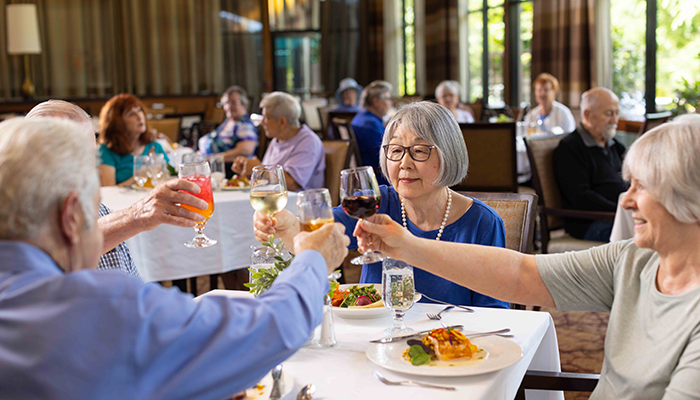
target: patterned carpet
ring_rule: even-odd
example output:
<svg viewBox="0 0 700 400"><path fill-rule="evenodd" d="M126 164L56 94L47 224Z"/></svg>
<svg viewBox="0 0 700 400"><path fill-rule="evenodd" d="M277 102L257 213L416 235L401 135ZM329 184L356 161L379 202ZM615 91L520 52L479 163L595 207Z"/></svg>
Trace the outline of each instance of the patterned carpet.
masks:
<svg viewBox="0 0 700 400"><path fill-rule="evenodd" d="M592 373L600 373L602 365L604 341L609 318L609 313L571 311L563 312L557 312L552 309L543 309L552 315L556 328L559 345L562 371L567 372ZM565 392L565 400L580 400L589 398L590 393Z"/></svg>

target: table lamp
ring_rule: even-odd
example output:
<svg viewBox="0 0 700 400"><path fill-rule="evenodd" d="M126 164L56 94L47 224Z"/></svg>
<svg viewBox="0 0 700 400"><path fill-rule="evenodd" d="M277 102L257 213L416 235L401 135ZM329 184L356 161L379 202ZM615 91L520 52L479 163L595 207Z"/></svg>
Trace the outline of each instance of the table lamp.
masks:
<svg viewBox="0 0 700 400"><path fill-rule="evenodd" d="M35 4L11 4L6 6L7 36L8 44L7 51L9 55L24 55L24 61L25 79L21 89L24 96L30 97L34 96L35 88L31 80L31 76L29 54L41 54L41 45L39 29L36 6Z"/></svg>

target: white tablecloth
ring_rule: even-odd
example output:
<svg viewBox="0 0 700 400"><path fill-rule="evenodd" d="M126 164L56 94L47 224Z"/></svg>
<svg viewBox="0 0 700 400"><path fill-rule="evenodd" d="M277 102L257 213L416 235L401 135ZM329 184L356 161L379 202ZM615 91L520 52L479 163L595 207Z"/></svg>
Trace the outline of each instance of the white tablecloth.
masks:
<svg viewBox="0 0 700 400"><path fill-rule="evenodd" d="M463 324L468 331L489 331L509 327L515 336L513 340L523 348L523 357L518 363L500 371L471 377L441 378L406 375L389 371L375 365L367 359L365 352L370 340L383 337L382 331L392 324L391 316L366 320L346 320L334 317L335 329L338 347L330 350L302 349L283 364L286 371L293 375L296 384L295 393L303 386L309 383L316 384L317 390L314 399L457 399L513 399L527 369L560 372L560 363L556 333L550 313L513 310L475 308L476 312L472 314L453 310L443 315L443 322L448 325ZM439 311L443 306L419 303L409 310L405 318L406 325L417 331L441 327L439 321L430 321L424 313ZM386 386L373 377L372 372L376 368L389 380L413 379L424 382L457 387L454 392L405 386ZM563 399L562 392L526 391L527 398Z"/></svg>
<svg viewBox="0 0 700 400"><path fill-rule="evenodd" d="M633 238L634 234L634 221L631 214L631 211L623 209L621 203L622 198L628 192L622 192L619 197L610 239L610 242L625 240Z"/></svg>
<svg viewBox="0 0 700 400"><path fill-rule="evenodd" d="M193 229L162 225L151 231L141 233L126 241L142 278L145 282L179 279L226 272L249 267L249 246L257 243L253 234L253 211L249 199L249 191L224 191L214 193L215 210L204 231L207 236L218 241L217 245L202 249L189 249L183 244L193 238L195 233ZM124 209L147 195L147 191L137 191L132 189L115 187L103 187L101 190L102 202L114 211ZM286 209L296 214L296 193L290 192Z"/></svg>

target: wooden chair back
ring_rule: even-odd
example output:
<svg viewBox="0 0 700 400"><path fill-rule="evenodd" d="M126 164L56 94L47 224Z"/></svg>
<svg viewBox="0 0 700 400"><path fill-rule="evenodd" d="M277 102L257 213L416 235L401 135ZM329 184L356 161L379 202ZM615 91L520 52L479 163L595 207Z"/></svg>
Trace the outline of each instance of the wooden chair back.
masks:
<svg viewBox="0 0 700 400"><path fill-rule="evenodd" d="M362 161L357 140L351 125L350 121L336 118L331 120L331 124L333 135L332 140L346 141L350 142L350 155L349 164L350 168L354 168L358 166L363 166Z"/></svg>
<svg viewBox="0 0 700 400"><path fill-rule="evenodd" d="M512 123L477 123L460 125L469 156L469 171L467 177L459 184L452 189L459 191L499 192L508 192L517 193L518 182L517 177L516 142L516 124Z"/></svg>
<svg viewBox="0 0 700 400"><path fill-rule="evenodd" d="M652 129L668 121L672 116L672 111L664 111L666 112L652 113L646 114L644 123L640 129L639 136L640 136Z"/></svg>
<svg viewBox="0 0 700 400"><path fill-rule="evenodd" d="M325 187L329 189L333 206L339 205L340 172L349 167L350 151L351 145L349 141L331 141L325 140L323 143L326 159L325 180Z"/></svg>
<svg viewBox="0 0 700 400"><path fill-rule="evenodd" d="M179 142L181 118L177 118L169 118L149 120L148 124L151 129L156 129L158 132L163 133L173 142Z"/></svg>
<svg viewBox="0 0 700 400"><path fill-rule="evenodd" d="M503 220L506 234L506 248L524 253L532 253L533 242L534 236L536 208L538 196L530 193L499 193L477 192L459 192L460 194L481 200L490 207L494 209Z"/></svg>
<svg viewBox="0 0 700 400"><path fill-rule="evenodd" d="M338 111L330 110L329 113L329 120L332 121L335 119L346 121L347 121L349 124L358 112L354 111Z"/></svg>
<svg viewBox="0 0 700 400"><path fill-rule="evenodd" d="M317 108L317 110L321 124L321 130L320 137L325 140L326 139L330 128L330 112L338 105L327 105L329 106L321 107Z"/></svg>

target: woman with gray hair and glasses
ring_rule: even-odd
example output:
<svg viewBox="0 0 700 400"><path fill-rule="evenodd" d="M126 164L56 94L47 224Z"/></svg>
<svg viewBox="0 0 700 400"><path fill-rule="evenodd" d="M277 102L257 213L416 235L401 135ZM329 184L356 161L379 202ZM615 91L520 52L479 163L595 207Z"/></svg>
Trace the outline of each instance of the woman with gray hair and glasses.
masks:
<svg viewBox="0 0 700 400"><path fill-rule="evenodd" d="M449 187L461 182L468 172L468 154L462 134L454 117L444 106L430 102L419 102L405 105L390 120L383 138L380 155L381 170L394 186L380 186L381 204L378 212L401 224L413 234L431 241L444 241L479 244L488 246L505 247L505 233L503 221L495 211L479 200L467 197L452 191ZM421 269L414 269L416 290L430 297L453 304L508 308L508 303L483 295ZM267 241L272 234L289 244L301 228L298 219L288 211L284 210L271 219L260 213L256 213L254 222L256 238L260 241ZM361 283L381 283L382 263L363 265ZM351 218L339 207L334 207L334 220L345 225L348 234L354 230L358 220ZM348 249L357 249L357 243L354 239Z"/></svg>
<svg viewBox="0 0 700 400"><path fill-rule="evenodd" d="M700 115L689 115L664 124L650 131L632 144L623 164L623 176L632 183L622 202L623 207L631 211L635 221L634 238L582 251L548 255L529 255L507 250L471 245L429 242L415 237L385 216L376 215L358 224L356 231L360 248L377 250L489 295L518 303L556 307L558 311L581 310L609 312L610 317L605 340L604 359L600 380L590 399L700 399L700 201Z"/></svg>

